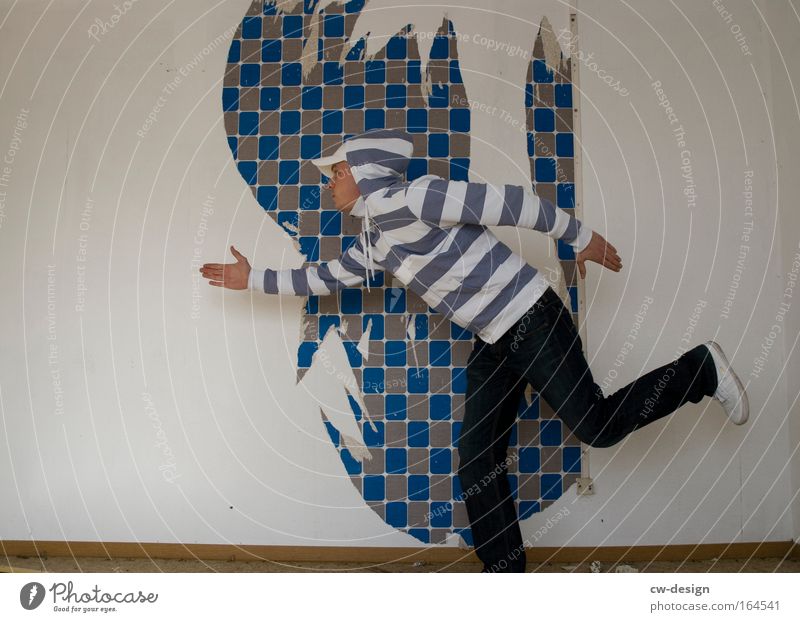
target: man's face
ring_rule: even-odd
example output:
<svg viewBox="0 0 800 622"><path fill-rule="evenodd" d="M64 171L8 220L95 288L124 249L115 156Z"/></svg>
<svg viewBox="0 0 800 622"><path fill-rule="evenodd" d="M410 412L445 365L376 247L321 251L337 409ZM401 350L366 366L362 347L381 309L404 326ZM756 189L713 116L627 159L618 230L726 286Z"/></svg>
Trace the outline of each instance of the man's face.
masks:
<svg viewBox="0 0 800 622"><path fill-rule="evenodd" d="M333 176L328 181L327 186L331 191L334 204L337 209L344 212L349 212L361 195L348 163L345 161L335 163L332 167Z"/></svg>

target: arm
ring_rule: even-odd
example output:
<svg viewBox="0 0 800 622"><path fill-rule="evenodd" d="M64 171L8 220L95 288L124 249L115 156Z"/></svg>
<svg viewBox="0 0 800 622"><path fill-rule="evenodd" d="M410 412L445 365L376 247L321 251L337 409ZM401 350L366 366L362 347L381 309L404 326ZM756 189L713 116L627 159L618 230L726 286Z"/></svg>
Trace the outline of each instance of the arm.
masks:
<svg viewBox="0 0 800 622"><path fill-rule="evenodd" d="M509 184L494 184L432 179L409 185L406 194L408 206L422 221L437 225L451 225L461 223L485 225L504 225L525 227L541 231L553 239L562 240L572 246L577 254L587 247L592 237L592 231L578 220L548 200L538 197L533 191L521 186Z"/></svg>
<svg viewBox="0 0 800 622"><path fill-rule="evenodd" d="M248 289L260 291L270 294L283 294L303 296L316 295L328 295L346 287L353 287L359 285L368 277L366 262L360 235L352 245L345 250L339 258L316 265L293 269L277 270L268 268L264 270L251 269L248 281ZM376 266L375 271L383 270Z"/></svg>

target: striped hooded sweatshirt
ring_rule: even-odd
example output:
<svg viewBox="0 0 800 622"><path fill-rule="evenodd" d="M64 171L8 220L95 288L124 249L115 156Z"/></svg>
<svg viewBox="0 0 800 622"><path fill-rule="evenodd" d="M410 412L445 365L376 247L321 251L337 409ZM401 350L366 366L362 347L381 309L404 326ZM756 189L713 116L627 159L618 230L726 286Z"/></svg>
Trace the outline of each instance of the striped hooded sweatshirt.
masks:
<svg viewBox="0 0 800 622"><path fill-rule="evenodd" d="M447 180L435 175L425 175L411 181L403 180L413 151L412 135L397 129L373 129L346 139L346 158L361 195L349 214L363 218L363 230L339 258L302 268L278 270L251 270L249 287L269 293L304 296L332 294L345 287L367 285L375 270L387 270L440 314L489 343L495 343L538 299L549 285L542 274L502 242L487 227L503 225L532 228L569 244L579 253L589 242L593 232L577 219L524 186Z"/></svg>

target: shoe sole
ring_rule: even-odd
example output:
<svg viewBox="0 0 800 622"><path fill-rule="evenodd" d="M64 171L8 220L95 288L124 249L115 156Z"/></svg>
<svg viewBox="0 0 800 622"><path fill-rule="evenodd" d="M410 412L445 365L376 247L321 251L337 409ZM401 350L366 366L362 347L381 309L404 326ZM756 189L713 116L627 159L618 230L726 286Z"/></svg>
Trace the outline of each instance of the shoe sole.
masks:
<svg viewBox="0 0 800 622"><path fill-rule="evenodd" d="M731 418L732 422L737 425L742 425L749 419L749 400L743 384L738 376L733 369L719 344L714 341L709 341L708 345L712 346L723 362L725 367L733 378L740 392L741 397L740 400L742 408L742 417L741 421L736 421Z"/></svg>

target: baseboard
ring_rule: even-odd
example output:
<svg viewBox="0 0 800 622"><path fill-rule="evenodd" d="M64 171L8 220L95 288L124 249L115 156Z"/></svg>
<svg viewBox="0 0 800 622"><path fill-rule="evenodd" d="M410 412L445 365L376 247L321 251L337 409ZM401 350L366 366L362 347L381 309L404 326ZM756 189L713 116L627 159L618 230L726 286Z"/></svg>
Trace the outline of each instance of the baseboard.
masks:
<svg viewBox="0 0 800 622"><path fill-rule="evenodd" d="M473 552L453 547L436 546L426 547L359 547L193 544L64 541L0 540L0 547L5 557L97 557L109 559L128 558L225 560L236 561L352 562L382 563L423 561L432 562L478 562ZM683 561L715 559L770 558L800 559L800 545L788 540L784 542L765 542L629 546L587 547L536 547L525 550L528 562L551 563L598 561L614 563L644 561Z"/></svg>

